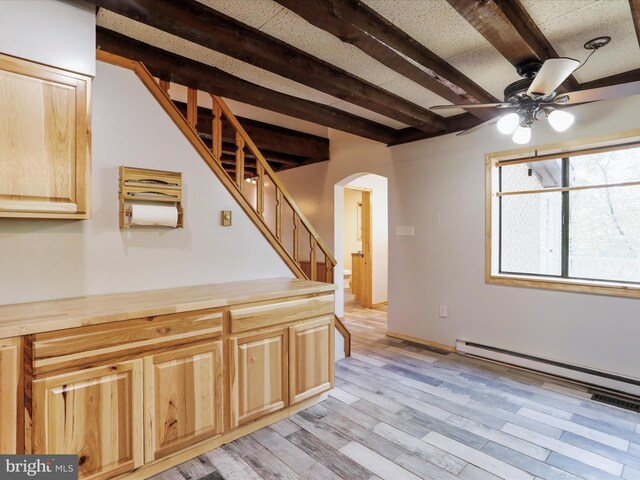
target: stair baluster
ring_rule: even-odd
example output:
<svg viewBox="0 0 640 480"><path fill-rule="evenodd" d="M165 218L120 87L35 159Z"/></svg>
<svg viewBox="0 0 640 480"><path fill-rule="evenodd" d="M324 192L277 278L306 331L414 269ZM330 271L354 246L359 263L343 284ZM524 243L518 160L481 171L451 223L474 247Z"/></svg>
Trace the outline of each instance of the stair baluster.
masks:
<svg viewBox="0 0 640 480"><path fill-rule="evenodd" d="M242 191L243 184L244 180L245 164L245 155L244 151L245 143L244 139L239 132L236 132L235 141L236 145L235 162L236 160L235 171L235 181L238 188Z"/></svg>

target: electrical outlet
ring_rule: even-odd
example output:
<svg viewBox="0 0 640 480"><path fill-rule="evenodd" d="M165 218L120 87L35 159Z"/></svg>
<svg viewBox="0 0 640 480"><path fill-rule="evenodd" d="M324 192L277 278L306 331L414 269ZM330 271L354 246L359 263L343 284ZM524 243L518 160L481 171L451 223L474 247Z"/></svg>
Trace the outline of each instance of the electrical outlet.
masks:
<svg viewBox="0 0 640 480"><path fill-rule="evenodd" d="M439 308L439 316L442 318L447 318L448 314L448 309L447 305L440 305Z"/></svg>

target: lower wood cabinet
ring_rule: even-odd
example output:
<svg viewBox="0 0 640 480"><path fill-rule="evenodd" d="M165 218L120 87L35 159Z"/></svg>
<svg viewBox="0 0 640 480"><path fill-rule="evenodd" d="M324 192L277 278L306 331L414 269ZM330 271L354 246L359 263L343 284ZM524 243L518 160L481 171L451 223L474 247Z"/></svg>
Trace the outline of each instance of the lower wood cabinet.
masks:
<svg viewBox="0 0 640 480"><path fill-rule="evenodd" d="M21 423L19 417L20 412L21 378L21 339L16 337L11 339L0 339L0 450L0 454L11 454L20 453L19 444L19 431L18 427Z"/></svg>
<svg viewBox="0 0 640 480"><path fill-rule="evenodd" d="M143 361L138 359L40 379L33 382L33 445L35 454L52 454L77 453L79 457L79 477L85 479L97 479L108 478L131 471L143 464Z"/></svg>
<svg viewBox="0 0 640 480"><path fill-rule="evenodd" d="M144 357L145 413L145 461L149 462L208 438L221 434L224 428L223 411L223 354L222 341L219 340Z"/></svg>
<svg viewBox="0 0 640 480"><path fill-rule="evenodd" d="M333 382L332 374L333 352L333 333L334 329L332 316L321 319L307 322L289 327L289 385L290 403L293 404L330 389Z"/></svg>
<svg viewBox="0 0 640 480"><path fill-rule="evenodd" d="M138 478L172 464L173 460L211 440L210 446L225 443L291 411L287 407L297 404L297 409L333 386L334 331L333 296L323 291L321 295L301 295L177 312L35 333L26 337L0 339L0 453L78 454L80 480L100 480L134 475ZM278 411L270 420L263 418Z"/></svg>
<svg viewBox="0 0 640 480"><path fill-rule="evenodd" d="M282 328L261 333L229 337L230 363L230 421L233 428L285 407L288 403L287 340L288 328Z"/></svg>

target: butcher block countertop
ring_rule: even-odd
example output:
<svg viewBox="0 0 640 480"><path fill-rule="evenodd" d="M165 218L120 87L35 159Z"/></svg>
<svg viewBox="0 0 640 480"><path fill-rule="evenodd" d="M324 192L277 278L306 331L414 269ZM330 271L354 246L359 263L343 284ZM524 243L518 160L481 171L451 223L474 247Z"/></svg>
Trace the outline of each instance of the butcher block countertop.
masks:
<svg viewBox="0 0 640 480"><path fill-rule="evenodd" d="M0 338L4 338L125 320L227 306L294 296L334 292L335 286L330 284L291 278L268 279L234 282L136 292L81 297L28 303L4 305L0 306Z"/></svg>

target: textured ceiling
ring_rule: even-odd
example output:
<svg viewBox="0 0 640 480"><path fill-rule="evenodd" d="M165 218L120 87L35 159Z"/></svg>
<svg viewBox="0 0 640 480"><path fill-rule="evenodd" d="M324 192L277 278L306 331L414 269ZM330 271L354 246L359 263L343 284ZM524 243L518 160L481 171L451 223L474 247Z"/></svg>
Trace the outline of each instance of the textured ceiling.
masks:
<svg viewBox="0 0 640 480"><path fill-rule="evenodd" d="M545 36L555 48L559 55L584 60L589 52L582 48L585 42L595 37L606 35L612 38L611 43L594 55L585 66L573 75L580 83L631 70L640 67L640 50L630 10L629 2L625 0L601 0L597 1L585 0L523 0L524 5Z"/></svg>
<svg viewBox="0 0 640 480"><path fill-rule="evenodd" d="M586 66L575 74L578 81L583 82L634 69L640 67L640 52L627 0L521 0L524 6L547 38L560 55L583 60L588 52L581 48L585 41L600 35L610 35L613 39L609 46L594 55ZM519 78L511 64L444 0L363 0L366 4L459 70L497 98L503 98L503 87ZM381 64L355 47L312 25L272 0L198 0L206 5L285 42L423 107L449 103L437 95ZM101 9L97 20L99 25L170 51L216 67L256 84L302 98L330 105L394 128L402 128L406 125L230 57ZM439 112L444 116L459 114L460 110Z"/></svg>

